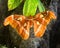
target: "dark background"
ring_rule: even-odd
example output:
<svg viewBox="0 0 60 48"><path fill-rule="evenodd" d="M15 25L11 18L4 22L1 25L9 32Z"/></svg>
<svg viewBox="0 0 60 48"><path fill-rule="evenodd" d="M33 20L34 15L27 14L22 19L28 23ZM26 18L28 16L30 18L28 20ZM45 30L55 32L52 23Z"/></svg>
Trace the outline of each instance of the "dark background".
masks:
<svg viewBox="0 0 60 48"><path fill-rule="evenodd" d="M8 0L0 0L0 47L2 45L3 46L5 45L6 47L8 47L8 48L14 48L15 46L16 48L60 48L60 0L41 0L46 7L46 8L55 12L56 16L57 16L57 20L52 20L51 23L48 26L45 34L44 34L43 38L39 38L39 39L34 38L32 39L32 38L27 40L27 41L22 40L19 35L16 34L16 31L12 28L10 26L5 27L3 26L3 22L4 20L8 15L10 15L10 14L15 14L16 12L17 14L22 14L22 7L23 7L23 3L25 3L23 2L23 3L21 3L20 7L17 7L17 8L11 11L8 11L8 8L7 8L7 2ZM33 28L31 29L31 32L33 32ZM36 44L35 44L36 41ZM34 40L32 41L32 40Z"/></svg>

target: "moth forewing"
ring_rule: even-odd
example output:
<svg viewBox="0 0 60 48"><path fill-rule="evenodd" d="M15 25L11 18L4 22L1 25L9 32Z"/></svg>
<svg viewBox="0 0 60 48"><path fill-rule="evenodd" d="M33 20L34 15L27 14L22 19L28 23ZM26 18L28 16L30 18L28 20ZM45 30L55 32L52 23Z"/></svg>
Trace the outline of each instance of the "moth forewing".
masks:
<svg viewBox="0 0 60 48"><path fill-rule="evenodd" d="M5 25L3 26L6 26L13 22L13 17L11 16L13 15L9 16L5 19L3 24Z"/></svg>
<svg viewBox="0 0 60 48"><path fill-rule="evenodd" d="M53 11L49 11L48 13L51 19L56 19L57 18L54 12Z"/></svg>
<svg viewBox="0 0 60 48"><path fill-rule="evenodd" d="M28 21L27 24L26 22L22 28L24 30L22 31L21 36L24 40L26 40L30 37L29 36L30 24Z"/></svg>
<svg viewBox="0 0 60 48"><path fill-rule="evenodd" d="M43 24L41 24L37 27L34 27L34 33L36 37L42 37L44 35L46 28L47 27ZM37 25L38 24L34 25L37 26ZM36 29L35 30L35 28L36 28Z"/></svg>
<svg viewBox="0 0 60 48"><path fill-rule="evenodd" d="M46 26L45 23L46 25L45 20L45 18L41 18L41 17L39 18L43 20L40 22L40 20L34 22L34 32L36 37L42 37L46 29L45 30Z"/></svg>

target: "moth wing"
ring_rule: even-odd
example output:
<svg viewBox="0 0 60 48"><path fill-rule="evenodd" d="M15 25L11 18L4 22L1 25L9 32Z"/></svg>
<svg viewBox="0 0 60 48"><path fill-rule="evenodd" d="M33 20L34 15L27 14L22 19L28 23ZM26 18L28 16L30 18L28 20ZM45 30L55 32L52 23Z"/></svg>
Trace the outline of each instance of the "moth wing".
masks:
<svg viewBox="0 0 60 48"><path fill-rule="evenodd" d="M13 18L11 17L14 15L10 15L12 16L8 16L9 17L5 18L3 25L4 23L4 26L6 26L10 24L11 23L12 23Z"/></svg>
<svg viewBox="0 0 60 48"><path fill-rule="evenodd" d="M48 13L49 15L52 19L56 19L58 17L56 17L54 12L53 11L49 11Z"/></svg>
<svg viewBox="0 0 60 48"><path fill-rule="evenodd" d="M38 25L36 21L34 24L34 33L36 37L42 37L44 35L46 28L46 26L42 24L40 24Z"/></svg>
<svg viewBox="0 0 60 48"><path fill-rule="evenodd" d="M29 38L29 35L30 23L29 21L26 22L26 18L25 17L21 15L22 16L18 15L10 15L12 16L8 16L4 21L4 26L10 25L11 27L12 25L12 28L16 29L18 34L25 40ZM26 25L24 24L26 23Z"/></svg>
<svg viewBox="0 0 60 48"><path fill-rule="evenodd" d="M19 18L21 16L17 15L11 15L6 18L5 19L3 24L5 25L3 26L6 26L14 22L13 21L13 20Z"/></svg>
<svg viewBox="0 0 60 48"><path fill-rule="evenodd" d="M18 31L19 35L23 38L21 39L27 40L29 38L29 34L30 24L29 22L25 24L25 25L18 29Z"/></svg>

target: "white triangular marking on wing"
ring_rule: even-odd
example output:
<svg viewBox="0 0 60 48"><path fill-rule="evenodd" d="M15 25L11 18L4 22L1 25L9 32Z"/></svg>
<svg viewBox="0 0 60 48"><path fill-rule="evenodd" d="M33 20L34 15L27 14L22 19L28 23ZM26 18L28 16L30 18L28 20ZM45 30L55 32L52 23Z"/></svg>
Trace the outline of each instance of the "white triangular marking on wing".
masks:
<svg viewBox="0 0 60 48"><path fill-rule="evenodd" d="M22 28L23 28L25 33L28 35L29 35L29 29L27 28L26 30L23 26ZM29 21L27 26L29 27Z"/></svg>
<svg viewBox="0 0 60 48"><path fill-rule="evenodd" d="M28 31L23 27L21 28L23 28L25 33L28 35L29 35Z"/></svg>
<svg viewBox="0 0 60 48"><path fill-rule="evenodd" d="M35 34L39 32L42 25L43 24L40 24L36 32L35 33Z"/></svg>
<svg viewBox="0 0 60 48"><path fill-rule="evenodd" d="M42 24L41 25L40 23L39 27L38 27L36 32L34 33L36 34L40 31ZM42 23L43 23L45 19L43 17L43 19Z"/></svg>

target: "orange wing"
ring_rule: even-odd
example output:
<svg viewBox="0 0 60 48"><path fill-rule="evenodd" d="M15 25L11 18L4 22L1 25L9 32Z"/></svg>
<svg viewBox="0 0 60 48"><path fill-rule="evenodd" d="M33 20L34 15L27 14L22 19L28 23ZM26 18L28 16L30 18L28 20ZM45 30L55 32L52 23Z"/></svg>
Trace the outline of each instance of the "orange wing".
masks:
<svg viewBox="0 0 60 48"><path fill-rule="evenodd" d="M50 23L51 19L56 19L56 18L55 14L51 11L46 11L48 12L44 12L43 14L41 13L39 13L35 16L37 17L34 22L34 33L36 37L42 37L44 34L48 24Z"/></svg>
<svg viewBox="0 0 60 48"><path fill-rule="evenodd" d="M36 37L42 37L44 34L48 24L50 23L51 19L56 19L56 18L55 14L51 11L45 11L47 12L39 13L34 17L31 17L31 16L27 18L27 17L20 15L15 14L15 15L8 16L4 21L4 26L10 25L11 26L15 29L16 29L18 34L25 40L29 38L29 30L31 26L34 26L34 33Z"/></svg>
<svg viewBox="0 0 60 48"><path fill-rule="evenodd" d="M43 17L45 17L40 13L39 13L35 16L38 16L35 20L34 23L34 33L36 37L42 37L44 35L46 28L45 24L44 26L45 21ZM39 14L40 14L41 15L39 15Z"/></svg>
<svg viewBox="0 0 60 48"><path fill-rule="evenodd" d="M11 26L15 29L16 29L18 33L24 40L28 39L29 35L29 32L30 24L27 20L27 23L26 20L25 16L19 15L10 15L12 16L8 16L4 21L4 26L10 25Z"/></svg>

